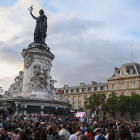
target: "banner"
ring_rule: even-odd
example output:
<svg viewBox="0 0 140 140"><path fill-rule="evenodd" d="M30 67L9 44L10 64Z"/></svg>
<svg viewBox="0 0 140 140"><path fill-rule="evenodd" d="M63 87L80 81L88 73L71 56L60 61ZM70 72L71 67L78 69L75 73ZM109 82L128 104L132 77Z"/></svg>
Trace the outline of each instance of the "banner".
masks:
<svg viewBox="0 0 140 140"><path fill-rule="evenodd" d="M86 117L86 113L84 112L77 112L76 114L75 112L75 117Z"/></svg>

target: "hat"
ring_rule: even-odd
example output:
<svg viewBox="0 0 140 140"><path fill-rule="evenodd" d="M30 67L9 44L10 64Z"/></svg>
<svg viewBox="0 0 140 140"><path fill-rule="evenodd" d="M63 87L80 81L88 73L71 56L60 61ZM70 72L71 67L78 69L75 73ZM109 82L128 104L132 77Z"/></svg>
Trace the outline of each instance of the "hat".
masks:
<svg viewBox="0 0 140 140"><path fill-rule="evenodd" d="M55 140L62 138L64 136L56 135L54 135L56 136L52 139Z"/></svg>
<svg viewBox="0 0 140 140"><path fill-rule="evenodd" d="M41 124L44 124L44 122L41 122Z"/></svg>

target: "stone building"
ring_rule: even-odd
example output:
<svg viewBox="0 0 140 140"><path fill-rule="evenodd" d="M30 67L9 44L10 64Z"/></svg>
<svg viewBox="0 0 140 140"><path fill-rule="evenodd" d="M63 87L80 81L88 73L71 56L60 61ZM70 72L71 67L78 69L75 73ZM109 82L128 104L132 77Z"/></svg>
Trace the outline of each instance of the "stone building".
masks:
<svg viewBox="0 0 140 140"><path fill-rule="evenodd" d="M86 85L85 83L80 83L80 85L78 86L69 87L68 85L64 85L65 88L64 93L64 97L67 98L68 98L69 103L72 105L73 109L77 109L81 107L86 111L88 117L89 115L90 117L91 111L89 110L85 110L85 102L86 98L90 97L93 93L102 93L106 94L106 99L107 99L110 93L115 92L119 95L118 96L122 94L123 95L127 95L131 96L134 93L140 94L140 64L134 62L132 63L123 64L120 68L114 68L114 73L111 77L107 78L107 82L105 83L98 83L94 81L92 81L90 85ZM127 113L125 114L120 114L116 117L124 117L128 119L128 120L132 119L135 120L139 120L139 116L134 116ZM111 117L108 113L101 111L101 118L103 119L111 119ZM59 100L62 98L57 89L56 93L57 95L57 99ZM99 119L100 118L99 114L96 115L97 119Z"/></svg>

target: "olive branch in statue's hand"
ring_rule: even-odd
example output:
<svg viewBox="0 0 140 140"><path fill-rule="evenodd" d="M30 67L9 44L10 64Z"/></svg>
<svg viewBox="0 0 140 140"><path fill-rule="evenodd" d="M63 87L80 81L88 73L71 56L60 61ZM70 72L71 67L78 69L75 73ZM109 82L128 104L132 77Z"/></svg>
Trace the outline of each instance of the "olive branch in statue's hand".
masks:
<svg viewBox="0 0 140 140"><path fill-rule="evenodd" d="M31 12L29 13L32 13L33 9L34 9L32 4L30 8L27 9Z"/></svg>

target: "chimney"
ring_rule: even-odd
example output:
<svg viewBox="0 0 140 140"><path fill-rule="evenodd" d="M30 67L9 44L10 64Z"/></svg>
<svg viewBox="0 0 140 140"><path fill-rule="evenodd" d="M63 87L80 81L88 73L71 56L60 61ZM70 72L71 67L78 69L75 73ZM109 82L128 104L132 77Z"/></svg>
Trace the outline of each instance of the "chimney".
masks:
<svg viewBox="0 0 140 140"><path fill-rule="evenodd" d="M114 69L115 73L119 68L115 67Z"/></svg>
<svg viewBox="0 0 140 140"><path fill-rule="evenodd" d="M85 86L85 83L80 83L80 86Z"/></svg>
<svg viewBox="0 0 140 140"><path fill-rule="evenodd" d="M68 88L70 86L68 85L64 85L65 88Z"/></svg>
<svg viewBox="0 0 140 140"><path fill-rule="evenodd" d="M97 83L98 82L92 81L92 85L96 85Z"/></svg>

